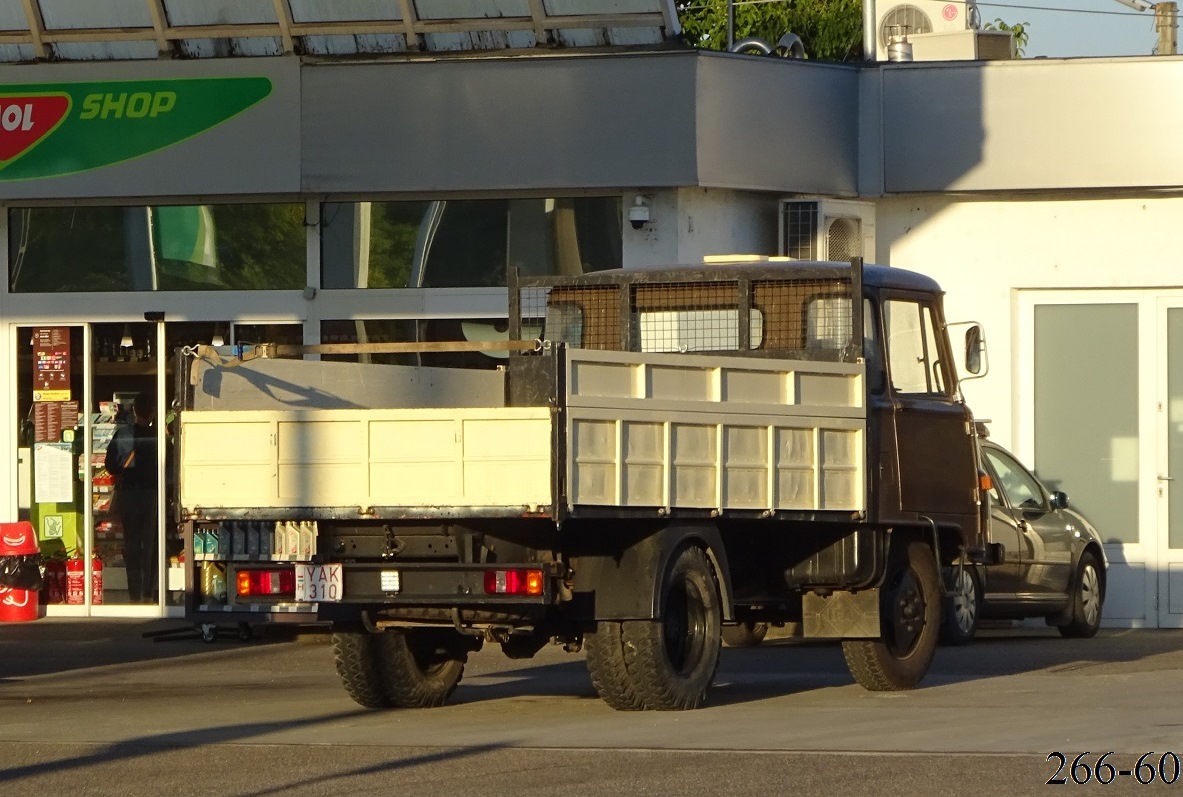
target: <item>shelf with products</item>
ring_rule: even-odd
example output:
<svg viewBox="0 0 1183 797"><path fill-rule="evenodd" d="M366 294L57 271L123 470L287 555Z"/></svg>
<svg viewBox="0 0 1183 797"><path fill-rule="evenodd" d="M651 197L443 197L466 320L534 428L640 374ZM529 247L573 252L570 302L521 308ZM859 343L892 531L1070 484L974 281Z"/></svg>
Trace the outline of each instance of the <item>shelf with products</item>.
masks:
<svg viewBox="0 0 1183 797"><path fill-rule="evenodd" d="M114 402L100 402L100 412L91 415L91 501L94 520L94 543L97 553L101 547L113 554L119 550L122 539L122 528L113 507L115 477L106 469L105 460L106 452L118 426L116 419L117 408Z"/></svg>

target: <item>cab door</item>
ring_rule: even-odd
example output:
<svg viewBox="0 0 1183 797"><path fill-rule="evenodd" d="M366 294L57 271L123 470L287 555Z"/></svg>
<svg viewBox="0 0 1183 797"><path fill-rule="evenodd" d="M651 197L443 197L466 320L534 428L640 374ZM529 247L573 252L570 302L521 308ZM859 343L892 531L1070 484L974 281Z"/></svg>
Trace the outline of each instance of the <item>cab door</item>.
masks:
<svg viewBox="0 0 1183 797"><path fill-rule="evenodd" d="M967 530L975 527L977 474L971 418L966 406L957 399L953 365L938 307L932 296L895 292L884 297L882 312L898 458L901 511L957 523Z"/></svg>

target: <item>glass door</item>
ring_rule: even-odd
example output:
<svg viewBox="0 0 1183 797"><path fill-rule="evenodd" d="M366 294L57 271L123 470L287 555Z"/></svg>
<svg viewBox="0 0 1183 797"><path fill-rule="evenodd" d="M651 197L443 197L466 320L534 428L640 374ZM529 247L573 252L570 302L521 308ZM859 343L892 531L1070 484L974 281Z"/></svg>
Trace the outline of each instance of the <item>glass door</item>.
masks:
<svg viewBox="0 0 1183 797"><path fill-rule="evenodd" d="M1160 544L1158 554L1160 575L1158 589L1158 622L1160 627L1183 627L1183 299L1159 299L1157 347L1157 372L1160 377L1157 396L1158 464L1155 474Z"/></svg>
<svg viewBox="0 0 1183 797"><path fill-rule="evenodd" d="M80 325L50 325L18 326L16 338L17 388L16 412L17 446L18 517L33 524L47 568L47 579L39 599L56 614L83 614L90 598L82 572L89 552L84 529L87 494L83 485L84 425L81 410L84 400L84 328ZM67 589L67 570L73 575Z"/></svg>
<svg viewBox="0 0 1183 797"><path fill-rule="evenodd" d="M1024 294L1021 310L1031 345L1019 347L1023 378L1017 393L1029 402L1019 454L1049 488L1066 492L1072 505L1091 520L1103 537L1109 565L1103 619L1111 625L1156 626L1155 596L1159 580L1154 508L1150 496L1154 481L1153 415L1148 404L1153 393L1154 373L1148 354L1153 336L1153 302L1147 293L1128 291L1043 291Z"/></svg>
<svg viewBox="0 0 1183 797"><path fill-rule="evenodd" d="M91 507L90 542L94 605L123 607L160 604L160 516L159 397L160 354L157 322L91 324L90 375L88 493Z"/></svg>

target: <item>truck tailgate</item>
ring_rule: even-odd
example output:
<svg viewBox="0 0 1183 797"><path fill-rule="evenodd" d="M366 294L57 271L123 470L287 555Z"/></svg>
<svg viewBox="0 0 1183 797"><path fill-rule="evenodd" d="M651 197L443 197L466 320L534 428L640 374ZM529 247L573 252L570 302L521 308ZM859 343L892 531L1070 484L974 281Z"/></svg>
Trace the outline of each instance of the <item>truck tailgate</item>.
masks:
<svg viewBox="0 0 1183 797"><path fill-rule="evenodd" d="M211 516L217 508L358 508L364 511L380 507L503 507L546 508L552 504L552 415L546 407L488 408L351 409L194 411L181 413L180 496L182 508Z"/></svg>

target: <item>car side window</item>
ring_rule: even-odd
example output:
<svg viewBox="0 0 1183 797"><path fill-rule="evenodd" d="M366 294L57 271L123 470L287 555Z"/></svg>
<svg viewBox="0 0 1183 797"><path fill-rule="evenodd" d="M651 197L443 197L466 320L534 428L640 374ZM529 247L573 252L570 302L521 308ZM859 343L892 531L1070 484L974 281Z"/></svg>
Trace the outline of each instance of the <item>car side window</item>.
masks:
<svg viewBox="0 0 1183 797"><path fill-rule="evenodd" d="M993 449L986 449L984 452L1000 482L999 486L1011 507L1032 511L1047 510L1047 505L1043 491L1039 484L1024 467L1011 457Z"/></svg>

